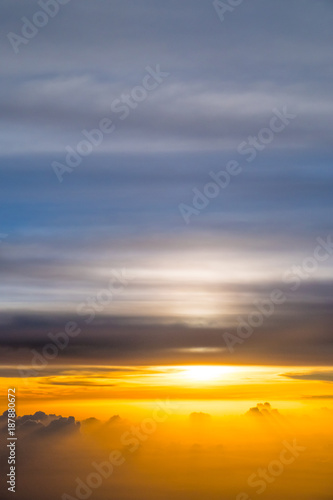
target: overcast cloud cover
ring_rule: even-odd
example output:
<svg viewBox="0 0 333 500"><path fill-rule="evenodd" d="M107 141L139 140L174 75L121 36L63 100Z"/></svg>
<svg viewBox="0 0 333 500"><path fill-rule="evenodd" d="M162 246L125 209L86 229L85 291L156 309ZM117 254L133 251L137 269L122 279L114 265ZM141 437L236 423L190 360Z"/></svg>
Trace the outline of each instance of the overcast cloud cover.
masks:
<svg viewBox="0 0 333 500"><path fill-rule="evenodd" d="M102 359L160 360L188 356L181 349L195 347L224 348L222 331L235 329L237 315L250 312L255 299L265 299L273 288L283 287L283 276L295 265L301 265L304 258L312 256L319 236L325 240L332 234L332 136L333 114L332 83L333 4L330 0L277 2L273 0L243 2L221 22L210 1L188 0L163 2L158 0L71 1L59 8L59 13L15 54L6 34L21 34L23 16L31 19L40 6L32 0L3 0L1 17L0 120L1 143L0 286L2 316L0 330L2 348L13 362L24 357L24 349L43 345L49 331L56 331L69 320L79 320L76 307L106 288L114 272L123 272L131 279L66 351L66 356L92 362ZM328 364L332 353L332 254L294 290L284 287L288 299L251 339L239 348L239 359L256 362L274 361L296 357L299 364ZM103 117L113 119L116 129L59 183L51 163L65 163L66 147L75 148L83 138L82 131L96 128ZM179 209L180 204L192 205L194 187L201 191L212 180L209 174L224 169L231 159L239 162L243 172L231 179L230 185L186 223ZM268 125L275 110L286 110L296 117L250 162L238 151L239 145ZM123 120L111 110L112 102L141 84L149 68L158 68L168 76ZM205 357L217 360L217 353Z"/></svg>

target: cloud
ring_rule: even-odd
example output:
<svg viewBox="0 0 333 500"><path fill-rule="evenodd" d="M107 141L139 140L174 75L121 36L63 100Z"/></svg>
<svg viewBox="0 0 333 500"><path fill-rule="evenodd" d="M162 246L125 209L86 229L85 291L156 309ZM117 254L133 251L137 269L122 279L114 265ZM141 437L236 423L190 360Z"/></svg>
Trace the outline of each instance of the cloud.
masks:
<svg viewBox="0 0 333 500"><path fill-rule="evenodd" d="M202 412L194 412L190 414L189 419L190 423L196 425L202 425L209 424L210 421L212 417L210 416L212 415Z"/></svg>
<svg viewBox="0 0 333 500"><path fill-rule="evenodd" d="M288 474L280 477L286 500L294 498L294 488L301 492L304 497L315 498L319 484L325 494L330 491L332 449L329 445L331 437L330 412L311 413L308 418L291 411L293 426L285 430L282 426L262 425L272 423L274 411L269 403L255 406L264 415L268 412L269 418L237 418L237 415L210 417L201 411L193 412L195 422L206 422L210 424L195 430L186 414L181 415L158 425L157 432L141 434L142 426L148 419L140 413L142 421L133 418L129 421L125 421L115 414L106 425L92 417L79 428L74 418L59 416L47 426L40 423L41 428L36 428L36 420L25 420L27 436L23 436L21 428L18 443L21 443L19 468L21 480L17 482L17 496L23 500L48 498L55 500L66 493L74 497L78 477L84 482L91 473L102 470L98 466L105 463L113 450L119 450L125 458L124 465L115 469L109 478L103 477L95 492L100 500L109 500L111 487L115 497L130 500L135 495L140 500L155 498L178 491L177 498L188 500L193 499L193 491L198 491L201 498L206 490L211 497L216 493L223 495L229 491L239 491L239 478L246 478L264 464L269 464L282 448L281 442L296 443L307 448L305 458L294 463ZM135 443L139 442L139 448L133 453L122 442L130 439ZM281 489L272 489L271 500L280 500ZM0 455L1 466L7 467L6 451ZM221 486L221 470L228 471ZM43 412L37 412L32 416L44 418ZM309 469L311 473L309 480L303 471ZM210 480L202 482L202 474ZM29 431L27 426L35 424ZM312 435L316 427L316 436ZM155 473L152 481L152 469ZM166 478L166 469L170 475ZM201 400L198 405L204 404Z"/></svg>
<svg viewBox="0 0 333 500"><path fill-rule="evenodd" d="M101 421L98 419L94 417L89 417L89 418L82 420L81 425L84 429L85 426L89 427L92 426L97 426L101 424Z"/></svg>
<svg viewBox="0 0 333 500"><path fill-rule="evenodd" d="M41 366L41 361L37 360L36 353L43 357L43 348L51 342L48 332L60 335L68 321L76 320L83 330L78 336L71 338L65 350L58 349L58 356L36 370L40 376L53 377L70 373L72 366L85 365L92 366L109 365L124 366L152 365L188 362L203 362L230 363L230 354L226 347L222 334L226 331L236 335L239 313L244 319L253 309L253 300L265 300L268 294L259 292L260 287L249 286L248 290L238 293L235 286L235 296L240 302L240 308L230 309L226 319L222 314L215 319L204 318L196 323L193 318L185 319L164 315L126 317L109 315L97 316L93 325L87 325L79 319L70 315L26 316L14 318L0 328L1 349L7 358L7 366L1 370L2 375L7 377L20 376L16 366L21 365L23 370L31 368L31 363ZM305 287L302 296L297 301L291 296L289 301L278 309L272 317L266 319L261 327L255 329L251 337L232 354L234 363L258 363L282 365L329 365L333 347L330 327L332 318L330 303L325 297L327 288L322 289L323 297L321 301L309 287L308 301ZM81 373L76 373L76 378L71 381L64 379L64 385L69 383L88 384L84 379L90 375L88 370L81 367ZM93 385L106 383L97 377L93 382Z"/></svg>
<svg viewBox="0 0 333 500"><path fill-rule="evenodd" d="M74 417L64 417L60 415L48 414L42 411L38 411L30 415L16 416L16 428L19 435L24 439L28 440L37 438L60 437L66 437L80 430L80 422L76 422ZM7 432L6 425L7 427L7 410L0 418L0 424L3 424L2 432Z"/></svg>
<svg viewBox="0 0 333 500"><path fill-rule="evenodd" d="M332 109L331 84L332 50L331 9L329 3L305 1L301 13L295 2L288 6L288 15L272 1L241 5L222 26L211 3L188 0L167 6L162 1L116 1L111 4L106 1L78 6L70 1L16 56L9 43L1 45L2 67L1 99L3 216L0 220L0 232L8 234L0 249L0 296L4 302L0 328L0 346L10 365L0 372L5 376L13 376L18 362L31 364L31 349L43 349L49 332L61 331L68 320L85 321L77 315L77 306L104 290L112 270L127 268L134 278L122 295L110 303L55 361L95 364L106 359L139 364L155 360L227 361L229 355L220 339L223 331L235 332L238 315L248 315L255 301L263 301L273 287L280 286L283 274L311 254L317 237L331 232L332 195L331 142ZM309 363L327 364L332 354L331 318L332 301L331 260L321 263L318 270L293 294L288 294L288 302L238 350L234 362ZM59 184L51 168L52 161L64 159L66 145L77 146L83 129L95 128L102 117L113 115L109 104L141 82L147 65L158 65L171 76L123 121L118 120L116 133ZM181 203L193 205L194 189L203 192L212 172L220 172L232 158L241 164L243 172L186 226L178 208ZM237 150L237 146L266 127L274 108L284 106L298 115L250 164ZM32 17L37 6L32 0L12 2L5 0L0 23L3 33L20 31L22 16ZM50 364L45 369L45 375L54 376ZM67 58L72 49L76 58Z"/></svg>
<svg viewBox="0 0 333 500"><path fill-rule="evenodd" d="M17 424L20 425L29 420L43 423L44 421L46 424L49 419L54 420L52 419L57 418L56 415L48 415L44 412L40 411L36 411L33 415L25 415L21 417L19 416L17 419Z"/></svg>
<svg viewBox="0 0 333 500"><path fill-rule="evenodd" d="M80 427L80 422L76 422L74 416L68 417L60 417L56 419L51 421L47 426L38 429L37 433L33 434L39 437L46 437L51 436L49 437L65 436L70 435L79 431Z"/></svg>
<svg viewBox="0 0 333 500"><path fill-rule="evenodd" d="M19 427L26 423L27 421L31 422L35 422L40 424L47 425L52 421L61 417L54 414L47 415L45 412L41 411L36 411L34 414L19 416L16 417L16 425ZM8 419L7 418L8 411L6 410L0 417L0 421L4 422Z"/></svg>
<svg viewBox="0 0 333 500"><path fill-rule="evenodd" d="M270 403L266 402L267 403L259 403L254 407L250 408L250 409L246 414L246 416L252 417L265 417L267 418L272 417L276 417L281 418L280 414L278 410L272 408Z"/></svg>
<svg viewBox="0 0 333 500"><path fill-rule="evenodd" d="M115 387L117 384L106 382L103 383L99 382L98 377L95 377L96 380L90 381L83 379L78 378L80 377L71 377L71 379L67 381L65 380L54 380L51 378L45 377L42 383L46 385L64 386L81 387L101 387L99 388L108 387Z"/></svg>
<svg viewBox="0 0 333 500"><path fill-rule="evenodd" d="M316 381L333 382L333 373L329 371L327 372L320 372L298 373L292 373L294 372L282 374L282 376L289 378L300 380L312 381Z"/></svg>
<svg viewBox="0 0 333 500"><path fill-rule="evenodd" d="M301 118L278 143L290 149L329 146L332 102L329 85L331 60L330 6L324 3L314 5L307 0L300 21L298 7L288 6L288 25L282 10L262 2L239 9L231 22L222 26L211 3L204 4L187 0L168 9L160 1L153 5L150 0L145 0L138 8L133 1L108 3L102 1L98 7L86 5L79 10L75 4L63 6L59 15L53 20L15 56L9 43L4 43L1 50L5 77L2 84L0 102L5 140L3 151L12 154L18 150L22 153L64 151L65 146L78 139L81 130L86 127L93 128L100 119L109 115L111 101L140 83L147 64L158 64L171 74L170 81L137 108L117 132L117 137L104 142L102 150L110 152L116 150L124 152L146 150L167 151L171 149L189 151L231 148L262 127L273 107L291 104L299 109ZM6 0L1 21L2 32L20 32L22 16L32 16L36 7L32 1L15 3L15 8ZM76 56L69 67L67 59L68 46L74 48ZM303 32L302 25L311 21L311 35ZM46 46L49 56L47 62L42 56ZM18 127L18 123L29 123L29 129ZM282 36L279 23L285 23L285 31ZM221 57L221 45L228 48ZM254 23L257 30L250 29Z"/></svg>

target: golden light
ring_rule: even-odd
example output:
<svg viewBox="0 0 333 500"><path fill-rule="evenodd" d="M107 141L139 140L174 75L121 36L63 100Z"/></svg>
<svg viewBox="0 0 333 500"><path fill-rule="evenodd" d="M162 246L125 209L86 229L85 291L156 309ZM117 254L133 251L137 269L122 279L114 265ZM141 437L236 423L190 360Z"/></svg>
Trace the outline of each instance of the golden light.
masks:
<svg viewBox="0 0 333 500"><path fill-rule="evenodd" d="M202 365L192 365L183 367L182 368L181 375L185 378L193 382L199 382L204 383L209 382L220 381L224 379L227 375L235 372L235 367L231 366Z"/></svg>

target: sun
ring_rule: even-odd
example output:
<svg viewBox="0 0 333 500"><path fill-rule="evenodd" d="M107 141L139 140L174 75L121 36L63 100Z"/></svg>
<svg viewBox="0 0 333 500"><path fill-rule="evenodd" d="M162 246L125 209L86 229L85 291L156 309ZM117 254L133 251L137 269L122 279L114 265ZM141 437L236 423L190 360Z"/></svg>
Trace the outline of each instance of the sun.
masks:
<svg viewBox="0 0 333 500"><path fill-rule="evenodd" d="M199 382L203 383L212 382L223 379L226 375L234 372L234 367L230 366L212 365L191 365L182 367L182 375L187 379L193 382Z"/></svg>

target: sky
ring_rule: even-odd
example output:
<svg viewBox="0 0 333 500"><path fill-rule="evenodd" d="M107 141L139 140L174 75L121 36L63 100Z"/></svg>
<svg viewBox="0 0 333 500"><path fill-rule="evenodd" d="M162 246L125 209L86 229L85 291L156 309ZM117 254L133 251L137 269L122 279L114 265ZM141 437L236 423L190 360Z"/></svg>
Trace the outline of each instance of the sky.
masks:
<svg viewBox="0 0 333 500"><path fill-rule="evenodd" d="M273 500L299 498L307 500L329 500L332 489L331 466L329 447L332 441L331 422L332 414L326 410L305 419L283 415L275 406L266 403L248 407L243 416L215 418L208 413L193 412L185 417L178 416L172 411L166 415L160 408L152 407L145 420L130 420L114 414L106 422L92 417L78 422L72 417L38 411L20 416L17 420L17 428L20 435L20 447L21 459L15 496L21 500L48 498L66 500L93 498L104 500L114 496L125 500L133 498L142 499L167 498L172 495L175 499L198 500L208 494L214 500L221 498L247 500L261 497ZM0 434L5 434L6 416L0 415ZM317 423L319 418L322 423L313 437L308 429ZM158 421L153 424L152 416L157 409ZM2 498L12 498L14 493L4 494Z"/></svg>
<svg viewBox="0 0 333 500"><path fill-rule="evenodd" d="M160 498L252 500L264 492L268 499L330 500L332 488L333 336L333 197L332 145L333 7L331 0L213 0L90 0L2 0L0 22L0 184L2 208L0 212L0 436L7 437L7 390L15 389L18 450L17 500L47 497L51 500ZM1 470L8 470L7 451L0 450ZM271 476L263 481L259 467L267 467ZM94 472L103 462L105 475ZM111 462L115 473L105 478Z"/></svg>
<svg viewBox="0 0 333 500"><path fill-rule="evenodd" d="M82 325L82 331L53 362L103 364L107 361L130 365L201 362L328 366L332 355L332 196L333 178L331 166L332 94L332 6L329 1L280 3L256 0L242 3L220 18L212 2L106 1L93 2L67 3L32 37L22 18L32 20L39 8L34 1L3 1L1 59L1 200L1 349L9 363L30 363L31 348L43 349L48 333L62 331L69 320ZM236 343L231 354L224 334L234 335L240 321L256 310L255 301L267 302L273 290L281 289L285 297L243 343ZM320 237L328 246L327 258L312 260ZM95 131L95 145L83 147L84 132ZM101 135L95 129L107 118L109 131ZM222 175L222 186L212 187L212 175ZM17 42L13 35L30 34ZM144 81L151 90L142 91ZM215 197L204 197L204 189Z"/></svg>

